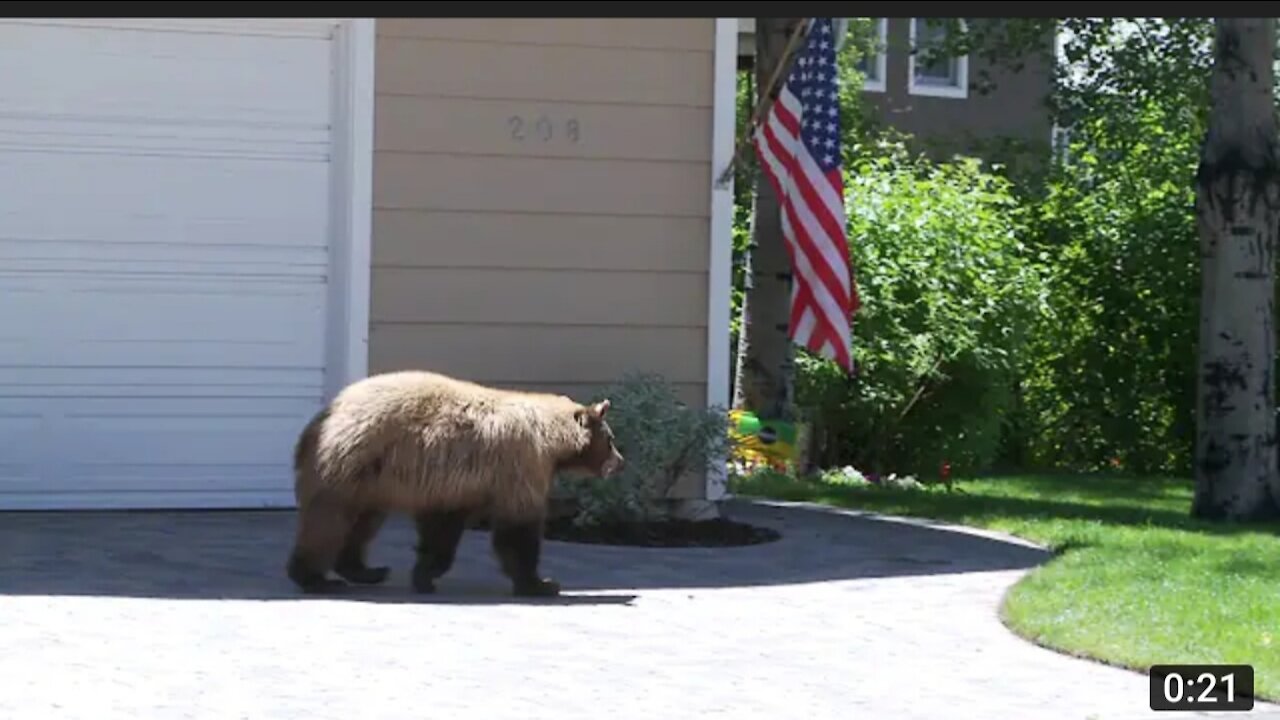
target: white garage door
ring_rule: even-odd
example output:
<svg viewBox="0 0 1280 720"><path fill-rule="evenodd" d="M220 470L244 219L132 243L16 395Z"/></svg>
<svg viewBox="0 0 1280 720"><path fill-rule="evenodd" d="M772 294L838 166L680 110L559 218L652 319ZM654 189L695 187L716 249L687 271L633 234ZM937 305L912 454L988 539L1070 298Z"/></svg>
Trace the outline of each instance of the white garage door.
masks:
<svg viewBox="0 0 1280 720"><path fill-rule="evenodd" d="M333 42L327 22L287 21L245 29L230 20L158 22L109 20L65 22L0 21L0 312L0 508L250 506L291 501L290 454L297 431L323 399L328 309Z"/></svg>

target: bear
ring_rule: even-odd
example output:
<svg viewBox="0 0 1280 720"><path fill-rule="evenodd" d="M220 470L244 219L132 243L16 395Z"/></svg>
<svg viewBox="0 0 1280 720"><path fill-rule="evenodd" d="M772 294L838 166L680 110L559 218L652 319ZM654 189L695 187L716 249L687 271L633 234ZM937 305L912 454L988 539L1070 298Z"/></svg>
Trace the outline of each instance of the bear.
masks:
<svg viewBox="0 0 1280 720"><path fill-rule="evenodd" d="M479 516L488 519L493 550L515 596L557 596L562 590L557 580L540 576L539 563L549 495L557 472L606 478L614 476L625 463L606 418L610 402L583 405L563 395L496 388L424 370L400 370L371 375L347 385L304 426L295 443L293 460L297 514L296 536L287 562L286 575L305 593L323 593L345 585L378 585L389 579L390 567L366 565L366 552L389 513L405 513L414 519L418 540L410 584L419 593L435 593L435 581L449 571L465 528Z"/></svg>

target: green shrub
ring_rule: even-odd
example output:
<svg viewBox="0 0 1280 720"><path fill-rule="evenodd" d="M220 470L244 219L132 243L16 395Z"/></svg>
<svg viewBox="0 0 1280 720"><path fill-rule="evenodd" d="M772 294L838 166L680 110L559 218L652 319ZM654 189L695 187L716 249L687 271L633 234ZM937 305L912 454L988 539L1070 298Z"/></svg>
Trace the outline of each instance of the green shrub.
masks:
<svg viewBox="0 0 1280 720"><path fill-rule="evenodd" d="M1008 182L969 158L937 165L907 152L901 142L884 141L860 154L846 176L850 245L862 306L854 320L853 351L859 374L850 380L832 363L801 352L797 360L797 402L815 424L825 450L819 461L825 466L850 464L864 471L936 475L945 461L958 473L986 469L996 458L1028 329L1045 304L1042 270L1024 246L1025 215Z"/></svg>
<svg viewBox="0 0 1280 720"><path fill-rule="evenodd" d="M672 510L667 498L676 483L689 473L701 472L712 457L728 454L730 447L727 416L722 408L689 407L680 401L673 387L659 374L633 373L599 392L595 400L607 398L612 402L607 419L615 434L617 447L625 460L622 472L610 479L564 479L560 481L577 505L574 521L580 525L621 522L648 522L666 519Z"/></svg>
<svg viewBox="0 0 1280 720"><path fill-rule="evenodd" d="M1195 362L1198 340L1199 286L1199 242L1194 213L1194 178L1209 108L1207 81L1211 60L1212 18L1144 18L1133 20L1138 30L1103 54L1088 49L1099 47L1106 28L1078 23L1078 38L1067 44L1065 54L1083 62L1086 70L1061 88L1059 102L1072 118L1072 142L1064 162L1056 166L1033 222L1035 243L1052 258L1051 318L1037 329L1023 393L1025 423L1021 430L1028 466L1083 471L1120 470L1131 473L1188 474L1191 468L1195 420Z"/></svg>

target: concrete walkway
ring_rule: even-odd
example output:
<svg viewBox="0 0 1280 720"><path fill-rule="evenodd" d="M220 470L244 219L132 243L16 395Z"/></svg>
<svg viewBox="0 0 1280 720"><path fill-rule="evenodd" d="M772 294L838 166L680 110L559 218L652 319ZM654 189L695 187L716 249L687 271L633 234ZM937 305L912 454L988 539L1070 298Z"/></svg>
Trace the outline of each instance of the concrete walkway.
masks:
<svg viewBox="0 0 1280 720"><path fill-rule="evenodd" d="M593 720L904 718L1009 720L1209 717L1147 711L1147 677L1040 649L1007 632L995 615L1003 591L1046 555L1034 547L978 534L812 509L734 504L726 509L732 516L781 528L783 541L747 548L659 550L548 543L545 567L572 595L556 601L513 600L487 551L487 534L468 534L454 572L441 582L441 594L423 598L407 591L413 539L406 521L392 521L373 550L373 560L394 566L389 585L324 599L298 596L281 572L294 524L291 513L0 514L0 718L15 720L198 718L217 720L433 719L438 718ZM1223 717L1280 718L1274 708Z"/></svg>

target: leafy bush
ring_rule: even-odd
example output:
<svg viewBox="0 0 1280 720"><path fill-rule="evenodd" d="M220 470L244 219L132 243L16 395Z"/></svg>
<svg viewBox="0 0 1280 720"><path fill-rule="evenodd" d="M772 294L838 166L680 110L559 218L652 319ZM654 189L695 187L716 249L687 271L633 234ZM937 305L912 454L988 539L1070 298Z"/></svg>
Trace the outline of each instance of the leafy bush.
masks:
<svg viewBox="0 0 1280 720"><path fill-rule="evenodd" d="M1008 182L969 158L939 165L907 152L902 143L885 140L857 156L846 176L850 245L863 307L854 320L853 350L859 376L849 379L832 363L801 352L797 359L797 401L815 423L824 446L823 466L851 464L881 474L889 470L933 476L946 461L959 473L985 469L996 457L1029 327L1045 304L1041 267L1024 247L1025 215Z"/></svg>
<svg viewBox="0 0 1280 720"><path fill-rule="evenodd" d="M1051 320L1038 327L1023 393L1025 425L1020 430L1029 466L1088 471L1115 469L1139 473L1189 473L1194 439L1195 373L1199 304L1199 243L1194 213L1194 178L1208 111L1211 18L1144 18L1132 20L1132 31L1120 34L1102 24L1077 21L1064 55L1083 64L1082 70L1063 84L1057 101L1070 119L1071 141L1065 160L1056 167L1034 219L1035 241L1052 259L1050 287Z"/></svg>
<svg viewBox="0 0 1280 720"><path fill-rule="evenodd" d="M1161 108L1149 105L1138 118L1147 139L1122 148L1104 136L1074 147L1075 161L1057 177L1040 212L1040 233L1046 246L1054 246L1055 271L1050 285L1054 321L1043 326L1034 343L1036 362L1029 372L1024 393L1030 430L1029 459L1032 464L1090 471L1117 468L1140 473L1189 471L1194 427L1195 388L1194 361L1198 339L1199 244L1193 211L1196 140L1193 132L1169 132L1171 117Z"/></svg>
<svg viewBox="0 0 1280 720"><path fill-rule="evenodd" d="M577 503L575 523L582 525L619 522L649 522L667 519L671 507L666 501L674 485L688 473L701 471L713 456L727 454L730 445L726 412L720 408L689 407L680 401L672 386L657 374L632 373L599 393L595 399L610 398L608 420L616 436L616 443L625 460L623 470L613 478L560 480Z"/></svg>

